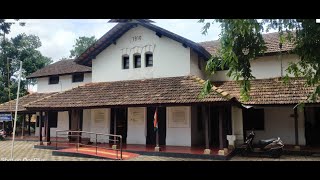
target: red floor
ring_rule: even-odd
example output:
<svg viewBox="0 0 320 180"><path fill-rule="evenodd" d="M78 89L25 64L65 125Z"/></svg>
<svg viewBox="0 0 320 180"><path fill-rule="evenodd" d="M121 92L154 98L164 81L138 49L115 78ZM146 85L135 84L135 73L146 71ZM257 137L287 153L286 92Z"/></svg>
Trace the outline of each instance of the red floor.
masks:
<svg viewBox="0 0 320 180"><path fill-rule="evenodd" d="M100 157L104 157L112 159L120 159L120 151L116 151L111 149L103 149L106 148L111 148L112 144L98 144L98 148L93 147L87 146L83 146L77 149L75 144L65 143L61 143L57 144L57 146L54 142L49 145L55 147L61 148L63 148L56 151L63 152L78 153L87 155L91 155ZM122 159L128 159L133 158L139 156L138 152L155 152L154 148L156 147L152 145L123 145L122 150ZM168 153L175 153L192 154L196 154L203 155L204 149L204 148L194 147L190 147L168 146L161 146L161 152ZM211 149L212 151L211 155L217 155L218 153L218 149ZM130 151L131 152L126 152L126 151Z"/></svg>
<svg viewBox="0 0 320 180"><path fill-rule="evenodd" d="M121 152L119 151L114 150L110 149L105 149L99 148L97 149L93 147L79 147L81 148L69 147L71 148L67 148L59 150L57 151L63 152L76 153L89 155L101 157L112 159L121 159ZM128 152L122 152L122 159L124 160L133 158L139 156L139 154L132 153Z"/></svg>

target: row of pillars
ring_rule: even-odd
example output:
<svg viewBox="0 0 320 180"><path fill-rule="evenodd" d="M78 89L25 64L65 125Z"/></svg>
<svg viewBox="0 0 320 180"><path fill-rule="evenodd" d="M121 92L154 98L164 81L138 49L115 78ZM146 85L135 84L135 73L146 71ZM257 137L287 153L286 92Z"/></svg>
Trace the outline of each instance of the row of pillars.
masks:
<svg viewBox="0 0 320 180"><path fill-rule="evenodd" d="M227 147L226 138L226 115L224 109L224 107L217 107L219 110L218 122L219 126L219 149L222 150ZM205 147L204 154L210 154L211 152L209 145L210 145L209 141L210 137L209 128L209 119L211 119L210 114L211 109L210 105L202 105L202 112L204 120L205 136Z"/></svg>

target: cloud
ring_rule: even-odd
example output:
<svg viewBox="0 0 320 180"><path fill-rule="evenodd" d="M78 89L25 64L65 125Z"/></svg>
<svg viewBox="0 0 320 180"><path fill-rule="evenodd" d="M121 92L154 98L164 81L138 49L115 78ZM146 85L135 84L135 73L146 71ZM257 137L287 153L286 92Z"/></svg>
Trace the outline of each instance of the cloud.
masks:
<svg viewBox="0 0 320 180"><path fill-rule="evenodd" d="M43 55L50 57L55 61L56 61L64 57L68 57L76 39L80 36L94 36L99 38L112 28L117 23L107 23L109 19L20 19L21 22L26 22L26 25L22 27L16 24L12 26L9 37L14 37L21 33L32 34L36 35L40 38L42 45L39 49ZM203 24L197 22L199 19L153 19L156 25L180 35L193 41L197 42L213 40L217 39L220 32L217 24L214 24L206 36L201 34L201 29Z"/></svg>

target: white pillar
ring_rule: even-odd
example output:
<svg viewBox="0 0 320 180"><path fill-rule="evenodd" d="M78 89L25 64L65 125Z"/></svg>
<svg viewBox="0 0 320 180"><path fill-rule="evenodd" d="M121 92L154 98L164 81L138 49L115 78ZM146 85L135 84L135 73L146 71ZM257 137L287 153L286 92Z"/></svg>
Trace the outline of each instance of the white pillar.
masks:
<svg viewBox="0 0 320 180"><path fill-rule="evenodd" d="M244 140L243 133L243 122L242 109L235 106L232 106L232 135L235 135L235 146L240 145L238 144L243 144L243 138Z"/></svg>

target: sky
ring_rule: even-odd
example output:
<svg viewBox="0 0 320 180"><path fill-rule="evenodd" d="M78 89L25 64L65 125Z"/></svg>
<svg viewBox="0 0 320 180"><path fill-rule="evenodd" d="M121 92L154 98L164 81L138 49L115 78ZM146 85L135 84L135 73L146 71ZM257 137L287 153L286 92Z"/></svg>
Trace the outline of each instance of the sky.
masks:
<svg viewBox="0 0 320 180"><path fill-rule="evenodd" d="M40 38L42 45L39 49L43 55L51 58L54 62L59 60L62 58L68 58L70 54L70 51L75 43L77 38L81 36L94 36L98 39L117 24L115 23L108 23L109 19L20 19L19 21L27 23L25 26L20 26L16 23L11 27L11 31L8 37L14 37L21 33L31 34L36 35ZM159 26L172 32L182 36L195 42L209 41L218 39L220 31L219 24L212 24L207 35L201 34L201 30L204 24L198 23L198 19L150 19L155 21L155 25ZM213 20L208 19L208 22Z"/></svg>

